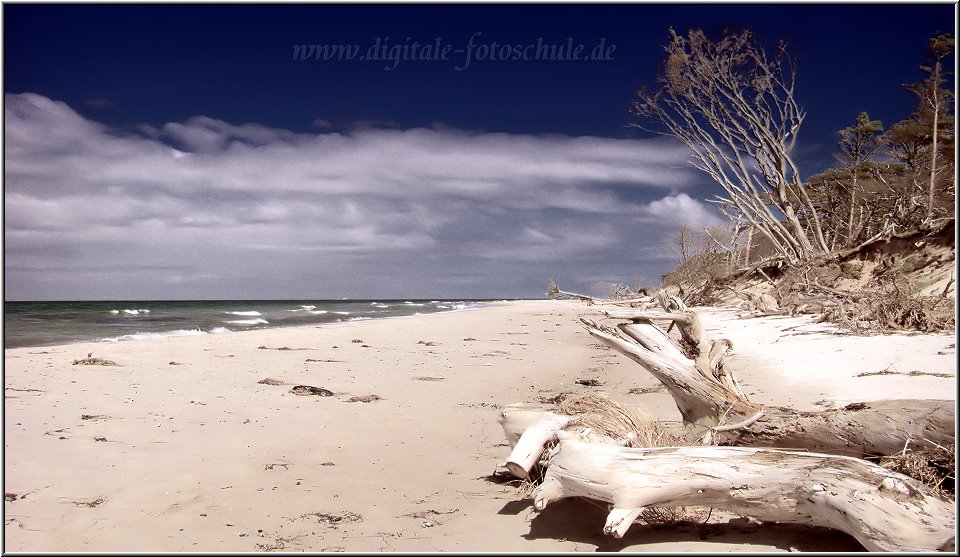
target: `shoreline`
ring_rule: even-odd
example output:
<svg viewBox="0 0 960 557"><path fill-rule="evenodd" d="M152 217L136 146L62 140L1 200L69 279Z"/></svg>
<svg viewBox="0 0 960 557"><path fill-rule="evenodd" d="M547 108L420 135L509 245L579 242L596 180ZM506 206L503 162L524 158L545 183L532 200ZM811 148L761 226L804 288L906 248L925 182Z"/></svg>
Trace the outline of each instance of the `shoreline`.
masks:
<svg viewBox="0 0 960 557"><path fill-rule="evenodd" d="M157 301L129 301L132 305L169 304L237 304L238 308L266 304L312 302L316 304L370 304L380 308L387 303L403 309L407 303L412 306L423 306L427 304L461 304L467 307L448 307L436 305L433 311L384 315L359 315L355 317L340 317L329 320L318 319L310 323L278 323L266 322L259 311L242 311L222 312L236 316L249 316L263 323L246 323L238 319L205 324L207 330L196 321L204 321L200 316L192 319L193 326L177 326L173 324L168 328L161 330L147 330L124 334L122 321L113 324L115 336L106 336L102 333L94 338L76 339L68 341L61 339L45 341L31 341L15 346L4 346L4 349L50 347L83 343L108 343L143 341L185 336L220 334L294 327L312 327L356 321L463 311L511 301L521 302L527 300L485 299L444 299L440 300L414 299L373 299L367 300L219 300ZM111 301L69 302L18 302L29 304L99 304L104 306L128 303L128 301L117 302ZM12 337L24 332L17 330L11 331L8 315L5 308L5 344ZM150 310L113 309L108 312L114 315L141 313L149 316ZM352 312L318 311L313 314L333 314L348 315ZM234 329L229 327L237 325L267 325L262 327ZM287 312L305 311L303 309L286 309ZM50 337L57 336L56 331L47 332ZM315 304L300 308L316 308ZM92 332L86 333L92 337L96 334ZM143 327L151 327L146 322Z"/></svg>
<svg viewBox="0 0 960 557"><path fill-rule="evenodd" d="M665 420L680 419L672 400L642 368L596 342L579 326L579 316L597 316L597 311L579 301L525 300L479 308L382 319L240 331L231 334L165 338L146 342L89 343L5 349L5 491L18 497L5 503L5 551L514 551L790 551L857 551L860 545L847 536L830 530L752 524L732 519L709 525L709 537L693 526L658 528L637 525L621 540L601 534L605 510L587 500L569 499L535 514L514 485L505 485L491 475L509 452L498 420L500 407L515 405L550 408L544 401L562 393L603 392ZM693 308L703 312L706 332L734 340L730 364L753 400L817 409L820 400L841 404L862 392L902 398L956 398L955 337L944 335L884 336L878 345L893 348L899 369L952 373L952 378L893 375L857 377L857 373L877 371L871 360L838 374L831 366L811 367L817 356L829 363L860 361L872 338L804 332L806 318L736 318L732 309ZM329 389L334 396L298 396L290 391L297 384ZM90 352L119 366L71 365ZM599 379L599 388L575 384L580 378ZM380 398L371 402L350 402L372 395ZM263 384L264 379L281 380L283 385Z"/></svg>

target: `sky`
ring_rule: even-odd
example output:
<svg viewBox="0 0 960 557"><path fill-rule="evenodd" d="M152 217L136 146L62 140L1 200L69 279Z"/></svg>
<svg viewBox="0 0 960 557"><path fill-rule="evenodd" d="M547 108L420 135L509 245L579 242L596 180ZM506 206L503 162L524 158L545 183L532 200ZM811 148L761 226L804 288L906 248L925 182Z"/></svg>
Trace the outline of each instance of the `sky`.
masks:
<svg viewBox="0 0 960 557"><path fill-rule="evenodd" d="M700 227L724 222L711 199L722 190L692 167L686 147L638 128L629 108L638 88L654 85L668 31L749 29L767 46L784 39L798 60L798 100L807 113L794 156L805 177L831 166L839 131L864 111L887 126L910 115L917 101L901 84L919 81L929 37L955 30L955 3L918 4L537 4L33 5L5 3L3 7L4 167L4 300L55 300L431 298L542 298L550 279L565 289L597 294L597 282L653 286L678 263L668 239L684 224ZM537 46L581 51L585 58L510 60L507 52L537 53Z"/></svg>

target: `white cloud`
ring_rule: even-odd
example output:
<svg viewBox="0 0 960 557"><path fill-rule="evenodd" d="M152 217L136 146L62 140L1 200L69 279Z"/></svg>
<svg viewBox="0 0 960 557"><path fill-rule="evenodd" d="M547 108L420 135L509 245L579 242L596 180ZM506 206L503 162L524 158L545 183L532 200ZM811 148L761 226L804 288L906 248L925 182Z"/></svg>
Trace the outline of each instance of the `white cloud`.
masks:
<svg viewBox="0 0 960 557"><path fill-rule="evenodd" d="M605 257L613 266L644 263L624 254L640 226L652 236L677 223L708 224L718 220L702 203L679 191L699 178L687 165L687 150L667 141L474 133L441 127L401 130L360 127L349 133L300 133L249 123L236 125L203 116L155 127L141 124L133 134L83 118L65 104L32 93L6 95L5 266L9 298L115 297L132 288L137 297L185 296L196 297L326 295L405 295L419 284L449 284L451 296L518 295L532 287L516 283L515 291L497 291L523 279L519 264L528 261L537 272L571 267L585 256L598 265ZM489 291L453 291L464 284L486 284ZM142 277L135 286L124 283L132 276ZM170 284L185 288L169 295ZM386 284L400 292L379 292Z"/></svg>
<svg viewBox="0 0 960 557"><path fill-rule="evenodd" d="M718 224L723 221L716 212L709 210L705 204L684 193L668 196L658 200L651 202L644 207L644 213L658 219L672 223L678 226L685 224L699 228Z"/></svg>

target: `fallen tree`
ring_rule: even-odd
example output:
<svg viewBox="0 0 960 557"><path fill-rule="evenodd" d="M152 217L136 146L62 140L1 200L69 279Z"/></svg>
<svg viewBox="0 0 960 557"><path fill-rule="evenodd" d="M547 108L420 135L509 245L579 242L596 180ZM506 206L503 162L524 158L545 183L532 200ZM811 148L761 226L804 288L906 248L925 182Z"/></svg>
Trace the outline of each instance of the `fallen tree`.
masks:
<svg viewBox="0 0 960 557"><path fill-rule="evenodd" d="M718 444L793 448L855 456L884 456L899 453L908 442L924 440L941 445L953 444L955 436L954 402L945 400L889 400L852 403L842 408L811 412L754 403L746 398L733 375L723 368L723 356L731 345L726 341L709 342L704 336L695 312L657 313L625 311L607 312L608 316L629 319L633 322L617 326L625 335L586 319L582 319L590 334L638 363L653 375L668 389L686 423L706 427L705 435ZM670 340L664 331L653 323L653 318L683 323L679 328L689 348L687 360L664 344Z"/></svg>
<svg viewBox="0 0 960 557"><path fill-rule="evenodd" d="M545 479L533 493L535 510L542 511L550 502L566 497L581 496L612 504L603 532L620 538L647 507L705 506L723 509L764 521L808 524L836 529L852 535L869 551L911 551L954 550L954 505L928 492L910 478L860 459L833 455L751 448L701 447L627 448L608 443L588 443L569 432L558 432L559 443L550 451Z"/></svg>
<svg viewBox="0 0 960 557"><path fill-rule="evenodd" d="M728 341L707 339L697 315L679 299L660 292L655 298L616 303L604 312L608 318L626 321L613 328L580 318L591 335L640 364L667 388L684 420L685 433L668 450L647 438L640 442L629 427L597 431L574 412L504 412L500 419L514 452L503 464L517 477L526 478L537 463L546 467L545 479L536 492L536 510L559 497L584 496L614 504L605 532L620 537L647 507L703 505L721 508L762 520L806 523L834 528L855 536L867 549L933 550L953 547L954 505L911 478L892 472L861 458L903 454L910 442L953 447L955 434L953 401L939 400L889 400L849 404L843 408L812 412L754 403L745 396L733 373L724 368L724 357L733 345ZM679 337L676 344L669 334L675 328ZM655 322L670 322L665 329Z"/></svg>

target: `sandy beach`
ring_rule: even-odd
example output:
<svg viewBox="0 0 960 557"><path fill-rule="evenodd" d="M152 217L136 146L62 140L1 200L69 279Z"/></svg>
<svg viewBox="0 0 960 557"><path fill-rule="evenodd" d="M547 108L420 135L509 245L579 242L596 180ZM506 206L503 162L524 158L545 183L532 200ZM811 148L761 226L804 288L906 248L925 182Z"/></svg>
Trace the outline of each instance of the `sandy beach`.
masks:
<svg viewBox="0 0 960 557"><path fill-rule="evenodd" d="M575 498L556 503L538 515L516 489L491 476L510 450L497 420L501 408L510 405L550 408L544 401L561 393L604 392L666 420L680 420L672 399L663 390L633 395L630 390L656 387L658 383L639 366L592 339L578 322L580 316L598 317L597 311L579 301L538 300L500 303L466 311L324 325L127 342L78 344L5 350L4 485L6 497L4 552L203 551L463 551L467 552L614 551L859 551L863 547L844 533L798 526L759 525L735 518L715 519L708 526L658 527L637 525L621 540L601 533L606 511L601 504ZM954 334L847 336L805 317L738 318L733 309L699 308L708 335L731 339L734 349L726 360L753 401L813 410L856 401L904 398L956 399L956 350ZM327 388L333 396L300 396L290 391L296 384ZM90 353L118 365L72 365ZM577 379L597 379L601 386L577 385Z"/></svg>

